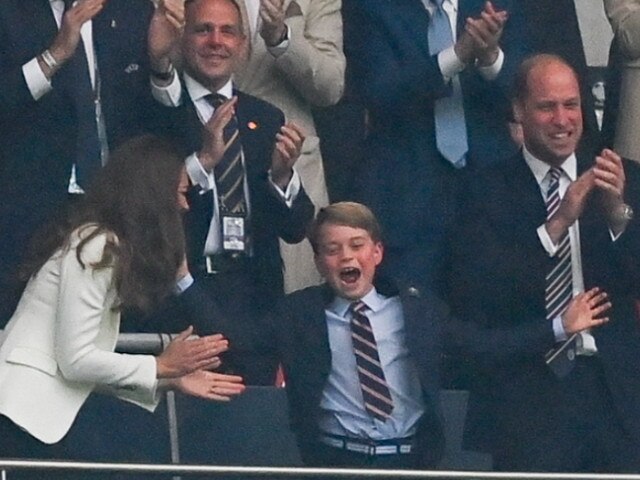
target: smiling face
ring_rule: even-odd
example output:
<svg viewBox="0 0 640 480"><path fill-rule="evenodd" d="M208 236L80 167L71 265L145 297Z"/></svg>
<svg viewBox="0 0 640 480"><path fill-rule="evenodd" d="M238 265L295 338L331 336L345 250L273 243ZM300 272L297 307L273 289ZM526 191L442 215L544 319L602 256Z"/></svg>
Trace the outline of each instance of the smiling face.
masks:
<svg viewBox="0 0 640 480"><path fill-rule="evenodd" d="M383 248L381 243L374 241L368 231L363 229L329 223L325 223L319 228L315 258L316 265L319 271L337 295L349 300L359 300L372 289L376 268L383 259Z"/></svg>
<svg viewBox="0 0 640 480"><path fill-rule="evenodd" d="M230 78L240 60L244 45L245 38L243 34L239 10L231 0L194 0L185 5L185 28L182 40L182 53L185 63L185 69L189 75L211 91L218 91Z"/></svg>
<svg viewBox="0 0 640 480"><path fill-rule="evenodd" d="M568 66L557 61L546 61L534 66L528 73L526 94L514 103L514 113L517 121L521 124L525 146L537 158L552 166L559 166L574 152L582 134L582 118L579 85L575 74Z"/></svg>

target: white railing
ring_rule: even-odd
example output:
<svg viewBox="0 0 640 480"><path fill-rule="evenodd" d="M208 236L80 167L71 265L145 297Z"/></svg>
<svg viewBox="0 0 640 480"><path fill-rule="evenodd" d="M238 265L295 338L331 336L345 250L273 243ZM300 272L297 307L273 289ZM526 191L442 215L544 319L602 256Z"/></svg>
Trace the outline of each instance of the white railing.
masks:
<svg viewBox="0 0 640 480"><path fill-rule="evenodd" d="M331 478L382 478L449 479L457 480L470 479L502 480L504 479L517 480L640 480L640 475L622 474L595 474L549 473L491 472L442 471L390 470L360 469L300 468L280 467L260 467L181 465L163 465L112 463L69 462L17 460L0 460L0 469L10 470L30 470L103 472L133 474L156 474L188 476L193 475L211 475L214 479L216 475L252 477L283 477L306 478L310 477Z"/></svg>

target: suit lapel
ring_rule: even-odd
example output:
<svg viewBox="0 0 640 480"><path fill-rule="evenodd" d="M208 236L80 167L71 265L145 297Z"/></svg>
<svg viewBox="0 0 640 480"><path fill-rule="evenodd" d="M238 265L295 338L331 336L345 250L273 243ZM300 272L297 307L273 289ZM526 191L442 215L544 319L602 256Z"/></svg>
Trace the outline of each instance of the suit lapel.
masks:
<svg viewBox="0 0 640 480"><path fill-rule="evenodd" d="M502 201L509 205L510 213L509 211L510 218L522 218L522 222L514 222L524 229L517 234L522 238L530 235L531 229L535 230L546 217L546 208L540 190L540 188L534 176L521 153L511 158L508 167L511 171L502 173L506 176L507 191ZM509 202L507 199L513 199Z"/></svg>
<svg viewBox="0 0 640 480"><path fill-rule="evenodd" d="M419 0L393 0L394 8L391 8L388 3L382 2L381 8L386 10L380 13L382 16L391 15L396 16L399 22L403 24L403 30L407 32L407 36L413 37L415 44L422 49L426 56L430 56L428 37L428 32L430 17L423 3Z"/></svg>
<svg viewBox="0 0 640 480"><path fill-rule="evenodd" d="M306 350L304 354L314 357L312 363L318 366L324 375L328 375L331 367L331 352L329 343L327 322L325 309L333 298L333 294L328 286L325 284L314 289L313 296L306 298L305 304L300 306L301 311L304 324L300 326L301 332L306 340L300 347Z"/></svg>
<svg viewBox="0 0 640 480"><path fill-rule="evenodd" d="M271 158L270 154L266 155L260 150L266 143L257 140L255 137L261 134L261 126L253 111L250 107L249 98L241 92L234 90L234 95L238 95L238 102L236 112L238 120L238 125L245 162L245 167L247 174L250 178L254 178L266 171L264 166L260 160L262 158Z"/></svg>

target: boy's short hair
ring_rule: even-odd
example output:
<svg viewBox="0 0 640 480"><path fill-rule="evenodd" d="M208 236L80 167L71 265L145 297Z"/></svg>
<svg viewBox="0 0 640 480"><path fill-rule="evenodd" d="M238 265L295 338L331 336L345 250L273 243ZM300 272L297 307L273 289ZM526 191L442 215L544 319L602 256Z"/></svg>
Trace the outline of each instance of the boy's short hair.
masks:
<svg viewBox="0 0 640 480"><path fill-rule="evenodd" d="M380 225L372 211L367 207L359 203L353 202L338 202L322 208L321 208L308 229L308 238L315 254L318 254L320 230L323 225L327 224L345 226L362 229L368 232L374 242L381 242L381 229Z"/></svg>

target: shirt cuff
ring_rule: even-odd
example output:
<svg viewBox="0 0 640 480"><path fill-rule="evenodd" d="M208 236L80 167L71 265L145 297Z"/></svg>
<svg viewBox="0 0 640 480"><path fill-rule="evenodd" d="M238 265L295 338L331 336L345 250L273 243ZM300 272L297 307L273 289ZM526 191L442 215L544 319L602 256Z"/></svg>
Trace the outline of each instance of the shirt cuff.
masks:
<svg viewBox="0 0 640 480"><path fill-rule="evenodd" d="M549 235L546 229L545 223L538 227L537 232L540 241L543 247L550 257L553 257L557 253L559 246L554 244Z"/></svg>
<svg viewBox="0 0 640 480"><path fill-rule="evenodd" d="M169 84L164 86L157 85L154 81L153 76L150 77L150 80L152 96L161 104L168 107L176 107L181 105L182 87L178 74L174 71L173 78Z"/></svg>
<svg viewBox="0 0 640 480"><path fill-rule="evenodd" d="M504 53L500 48L496 61L492 65L486 66L476 66L479 73L485 80L490 81L494 80L498 76L501 71L502 67L504 63Z"/></svg>
<svg viewBox="0 0 640 480"><path fill-rule="evenodd" d="M38 62L37 58L33 58L22 67L23 74L28 88L34 100L38 101L38 100L53 89L51 83L42 70Z"/></svg>
<svg viewBox="0 0 640 480"><path fill-rule="evenodd" d="M272 56L276 58L280 56L286 52L289 46L291 35L290 27L286 24L286 34L285 38L282 42L277 45L273 46L266 46L267 50Z"/></svg>
<svg viewBox="0 0 640 480"><path fill-rule="evenodd" d="M457 56L453 46L452 46L438 53L438 62L442 76L446 82L464 70L466 66Z"/></svg>
<svg viewBox="0 0 640 480"><path fill-rule="evenodd" d="M193 185L199 185L201 189L205 191L212 190L215 182L212 174L207 172L202 166L196 153L194 153L188 156L185 161L185 165L187 173Z"/></svg>
<svg viewBox="0 0 640 480"><path fill-rule="evenodd" d="M189 273L184 276L176 282L176 284L174 288L174 292L178 295L182 294L185 291L194 283L194 277Z"/></svg>
<svg viewBox="0 0 640 480"><path fill-rule="evenodd" d="M556 343L561 342L567 341L568 337L564 329L561 316L559 316L554 318L552 322L553 330L554 335Z"/></svg>
<svg viewBox="0 0 640 480"><path fill-rule="evenodd" d="M289 182L289 183L284 191L277 185L273 181L271 177L271 171L269 171L269 179L270 183L275 191L284 201L289 209L292 205L294 200L295 200L301 189L301 180L298 174L294 168L292 177Z"/></svg>

